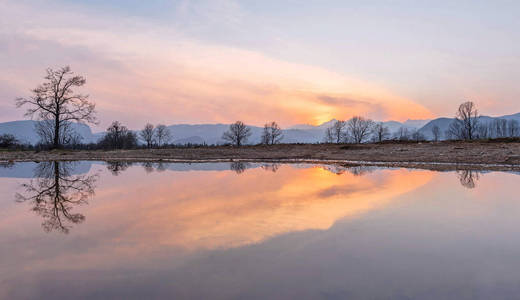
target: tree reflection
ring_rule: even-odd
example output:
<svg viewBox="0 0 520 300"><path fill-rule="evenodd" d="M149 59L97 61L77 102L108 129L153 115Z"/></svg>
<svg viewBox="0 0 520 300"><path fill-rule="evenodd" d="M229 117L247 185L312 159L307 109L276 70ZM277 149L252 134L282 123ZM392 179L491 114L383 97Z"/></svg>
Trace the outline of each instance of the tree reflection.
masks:
<svg viewBox="0 0 520 300"><path fill-rule="evenodd" d="M325 165L322 167L325 171L326 170L337 175L341 175L345 173L346 169L345 167L338 165Z"/></svg>
<svg viewBox="0 0 520 300"><path fill-rule="evenodd" d="M348 172L355 176L363 176L368 174L374 172L375 168L372 166L363 166L359 165L361 166L355 166L347 168Z"/></svg>
<svg viewBox="0 0 520 300"><path fill-rule="evenodd" d="M38 164L34 171L34 177L29 184L22 184L24 191L23 193L17 193L15 197L17 202L30 202L33 206L32 210L34 211L44 219L42 226L45 232L49 232L56 230L64 233L68 233L73 224L79 224L85 220L85 216L79 213L73 213L72 210L75 206L89 203L88 198L94 195L95 183L97 176L71 175L76 163L70 162L43 162Z"/></svg>
<svg viewBox="0 0 520 300"><path fill-rule="evenodd" d="M475 170L459 170L457 172L461 185L469 189L472 189L476 187L476 183L480 178L480 172Z"/></svg>
<svg viewBox="0 0 520 300"><path fill-rule="evenodd" d="M373 172L376 168L371 166L364 166L360 165L354 166L330 165L324 165L322 168L328 171L337 175L341 175L345 173L346 172L348 172L355 176L361 176L366 175Z"/></svg>
<svg viewBox="0 0 520 300"><path fill-rule="evenodd" d="M270 171L274 173L277 172L280 167L280 164L278 163L266 163L261 166L261 168L267 171Z"/></svg>
<svg viewBox="0 0 520 300"><path fill-rule="evenodd" d="M113 174L111 175L117 176L122 172L129 168L129 167L134 164L132 162L124 161L107 161L107 169Z"/></svg>
<svg viewBox="0 0 520 300"><path fill-rule="evenodd" d="M239 162L239 161L237 162L232 162L230 165L230 169L238 174L240 174L244 172L249 166L249 163L243 162Z"/></svg>
<svg viewBox="0 0 520 300"><path fill-rule="evenodd" d="M151 162L144 162L143 164L142 162L142 167L143 167L146 173L148 173L148 174L153 172L155 168L154 167L153 163Z"/></svg>
<svg viewBox="0 0 520 300"><path fill-rule="evenodd" d="M145 162L141 164L147 174L151 173L155 171L160 172L162 172L166 170L166 165L162 162Z"/></svg>
<svg viewBox="0 0 520 300"><path fill-rule="evenodd" d="M14 162L8 161L6 162L0 162L0 168L11 169L14 167Z"/></svg>

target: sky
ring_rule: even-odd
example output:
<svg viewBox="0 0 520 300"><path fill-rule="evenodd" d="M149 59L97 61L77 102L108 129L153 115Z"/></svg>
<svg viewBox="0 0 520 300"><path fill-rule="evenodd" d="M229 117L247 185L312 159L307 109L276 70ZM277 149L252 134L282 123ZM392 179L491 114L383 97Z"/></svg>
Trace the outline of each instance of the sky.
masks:
<svg viewBox="0 0 520 300"><path fill-rule="evenodd" d="M344 119L359 115L378 120L428 119L443 116L452 117L460 102L474 101L482 114L495 116L520 112L520 86L517 81L520 76L520 1L363 1L335 0L324 1L266 0L261 1L213 0L74 0L0 0L0 122L22 119L24 110L15 108L14 98L30 96L30 90L42 82L46 69L69 65L75 73L85 76L88 82L82 89L97 106L99 123L94 128L103 129L116 119L132 128L141 128L146 123L229 123L239 120L252 125L260 125L273 120L285 127L301 123L320 124L333 118Z"/></svg>

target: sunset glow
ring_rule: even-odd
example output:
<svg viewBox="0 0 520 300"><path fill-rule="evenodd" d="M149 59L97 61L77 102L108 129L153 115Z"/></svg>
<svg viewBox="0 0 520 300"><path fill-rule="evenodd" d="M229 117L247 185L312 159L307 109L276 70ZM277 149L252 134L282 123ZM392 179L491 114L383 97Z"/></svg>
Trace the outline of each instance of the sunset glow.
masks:
<svg viewBox="0 0 520 300"><path fill-rule="evenodd" d="M2 45L0 84L1 108L0 121L8 121L23 113L14 109L12 101L16 96L26 96L29 90L40 82L46 68L70 65L74 71L87 77L86 91L97 105L101 130L116 119L133 127L140 127L147 121L167 123L229 123L239 119L251 125L260 125L274 119L284 126L304 123L318 125L333 118L346 119L357 114L378 120L398 120L433 118L442 114L450 115L461 99L470 98L491 114L504 112L516 106L518 86L509 84L509 79L502 81L500 91L494 86L482 83L477 74L456 74L452 67L464 61L466 55L462 53L448 58L420 48L418 42L411 43L405 31L399 31L404 40L388 41L384 32L404 25L390 21L378 31L373 31L360 20L340 21L333 18L321 26L340 26L358 22L360 32L331 30L327 35L335 35L336 45L327 46L315 42L319 38L303 23L301 31L309 31L307 40L290 39L292 28L258 27L257 18L271 18L273 22L286 23L282 16L256 15L247 4L230 0L192 2L188 1L155 1L147 7L129 3L128 11L111 5L112 1L98 5L80 1L73 4L63 1L7 1L0 3L0 41ZM370 41L364 45L359 42L370 36L381 41L380 53L369 60L362 55L362 51L372 51ZM498 61L493 72L500 78L519 68L504 69ZM328 8L321 7L307 17L319 19ZM163 10L165 15L153 19L144 12ZM368 17L378 13L361 6L360 11ZM274 39L263 35L266 30L273 30ZM430 63L436 62L445 69L432 69ZM511 66L518 64L518 56L509 61ZM435 47L443 47L447 41L440 41ZM438 31L445 25L436 23ZM386 65L393 61L397 62L390 68ZM494 16L489 16L490 21L497 22ZM397 48L403 55L396 57ZM306 10L295 14L310 14ZM367 37L357 36L364 31ZM485 54L472 53L478 57Z"/></svg>

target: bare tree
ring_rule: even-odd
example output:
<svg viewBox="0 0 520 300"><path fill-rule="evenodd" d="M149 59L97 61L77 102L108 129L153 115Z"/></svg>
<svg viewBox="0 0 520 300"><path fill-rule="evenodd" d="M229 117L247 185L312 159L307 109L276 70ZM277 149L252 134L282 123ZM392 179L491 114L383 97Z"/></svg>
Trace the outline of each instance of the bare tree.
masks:
<svg viewBox="0 0 520 300"><path fill-rule="evenodd" d="M271 139L270 142L272 145L280 143L283 137L282 132L282 130L277 123L273 121L269 124L270 136Z"/></svg>
<svg viewBox="0 0 520 300"><path fill-rule="evenodd" d="M435 142L439 141L441 136L441 132L439 126L436 125L432 127L431 132L432 130L433 139Z"/></svg>
<svg viewBox="0 0 520 300"><path fill-rule="evenodd" d="M262 132L261 140L261 144L269 145L271 139L270 134L269 124L265 124Z"/></svg>
<svg viewBox="0 0 520 300"><path fill-rule="evenodd" d="M399 140L400 141L406 141L410 139L410 134L408 128L407 128L403 126L398 129L398 130L395 134L395 139Z"/></svg>
<svg viewBox="0 0 520 300"><path fill-rule="evenodd" d="M62 126L68 122L85 122L96 123L95 110L95 104L88 101L88 95L78 94L74 93L73 88L82 86L86 83L86 79L81 76L75 76L70 67L66 66L58 70L48 69L45 79L47 81L32 90L33 95L28 98L17 98L16 103L17 107L21 107L25 105L30 105L25 114L25 116L36 117L40 120L52 123L52 144L54 148L58 148L62 146L61 142L63 133Z"/></svg>
<svg viewBox="0 0 520 300"><path fill-rule="evenodd" d="M266 144L270 144L272 145L280 143L281 139L283 138L281 129L277 123L273 121L273 122L264 124L264 127L261 139L262 139L262 143Z"/></svg>
<svg viewBox="0 0 520 300"><path fill-rule="evenodd" d="M479 115L477 110L473 102L465 102L460 105L456 114L455 120L451 123L449 129L451 137L452 136L459 139L472 140L476 138L479 125Z"/></svg>
<svg viewBox="0 0 520 300"><path fill-rule="evenodd" d="M342 120L336 120L333 125L326 129L325 136L325 141L331 143L339 143L344 142L344 141L346 137L345 126L346 128L346 122Z"/></svg>
<svg viewBox="0 0 520 300"><path fill-rule="evenodd" d="M15 197L17 202L31 202L33 206L33 211L42 216L44 220L42 224L44 231L49 232L55 230L68 233L72 225L80 223L85 220L85 216L79 213L72 213L72 209L76 206L86 204L89 198L94 195L95 183L98 176L71 175L75 163L69 162L41 162L35 169L34 179L28 184L21 184L25 191L22 193L17 193Z"/></svg>
<svg viewBox="0 0 520 300"><path fill-rule="evenodd" d="M54 145L55 133L55 124L53 120L43 120L36 123L34 128L40 139L39 143L45 145ZM71 145L71 146L79 144L83 138L73 129L73 123L69 122L63 122L60 126L60 133L58 137L59 143L62 146L67 145Z"/></svg>
<svg viewBox="0 0 520 300"><path fill-rule="evenodd" d="M520 131L519 121L515 120L512 119L508 121L508 127L509 137L516 137L519 135Z"/></svg>
<svg viewBox="0 0 520 300"><path fill-rule="evenodd" d="M171 133L169 129L164 125L162 124L158 124L155 130L155 136L157 143L159 147L163 146L165 143L169 143L171 139Z"/></svg>
<svg viewBox="0 0 520 300"><path fill-rule="evenodd" d="M222 137L223 140L227 141L236 146L239 147L247 142L247 140L251 135L251 129L242 122L240 120L229 126L229 130L225 132L224 133Z"/></svg>
<svg viewBox="0 0 520 300"><path fill-rule="evenodd" d="M478 139L485 139L490 137L490 127L486 124L479 124L479 125L477 129L477 134L476 134Z"/></svg>
<svg viewBox="0 0 520 300"><path fill-rule="evenodd" d="M351 141L357 144L364 142L369 135L372 129L374 123L372 120L359 116L355 116L347 122L347 128L348 136L350 137Z"/></svg>
<svg viewBox="0 0 520 300"><path fill-rule="evenodd" d="M490 126L490 130L492 137L497 138L503 138L507 136L508 136L508 124L507 120L503 119L495 119L491 122Z"/></svg>
<svg viewBox="0 0 520 300"><path fill-rule="evenodd" d="M148 149L152 148L154 140L154 131L155 129L153 125L149 123L148 124L147 123L142 131L141 129L140 135L142 139L146 142L147 146Z"/></svg>
<svg viewBox="0 0 520 300"><path fill-rule="evenodd" d="M0 148L10 148L18 144L19 144L19 142L18 140L14 135L10 134L4 134L0 135Z"/></svg>
<svg viewBox="0 0 520 300"><path fill-rule="evenodd" d="M373 127L373 130L372 130L375 142L381 142L385 140L390 136L388 128L381 122L377 122Z"/></svg>
<svg viewBox="0 0 520 300"><path fill-rule="evenodd" d="M419 130L414 129L411 136L414 141L419 142L425 140L425 138L423 134L419 132Z"/></svg>
<svg viewBox="0 0 520 300"><path fill-rule="evenodd" d="M117 149L125 149L132 148L137 146L137 139L136 135L125 126L123 126L119 121L114 121L108 129L107 127L107 132L103 138L100 142L100 146L101 145L106 148Z"/></svg>
<svg viewBox="0 0 520 300"><path fill-rule="evenodd" d="M330 127L325 130L324 142L327 143L333 143L334 141L334 139L332 127Z"/></svg>

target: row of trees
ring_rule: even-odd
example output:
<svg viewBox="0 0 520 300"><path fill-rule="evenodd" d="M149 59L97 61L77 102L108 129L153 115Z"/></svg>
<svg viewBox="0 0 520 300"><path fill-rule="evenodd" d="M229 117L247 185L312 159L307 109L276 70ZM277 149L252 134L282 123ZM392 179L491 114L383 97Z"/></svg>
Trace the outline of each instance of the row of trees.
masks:
<svg viewBox="0 0 520 300"><path fill-rule="evenodd" d="M32 95L27 98L16 98L17 107L27 106L26 116L38 119L35 130L40 137L40 144L48 145L52 148L61 148L65 146L77 145L81 143L81 137L74 131L72 122L97 124L95 104L88 99L88 95L77 93L73 90L86 84L86 79L82 76L76 75L71 71L70 67L66 66L57 70L48 69L44 82L32 90ZM127 148L135 148L138 144L138 135L116 120L111 125L104 136L99 142L97 146L104 148L120 149ZM149 148L162 145L170 140L171 134L165 125L159 125L155 127L148 123L139 134ZM0 146L7 147L18 142L10 136L2 136Z"/></svg>
<svg viewBox="0 0 520 300"><path fill-rule="evenodd" d="M25 115L39 120L35 129L41 139L42 144L49 145L53 148L60 148L66 145L73 145L80 144L82 138L73 130L73 122L97 124L95 104L88 100L88 95L77 93L73 89L81 87L86 83L86 79L82 76L75 75L68 66L57 70L47 69L46 81L32 90L32 95L28 98L16 98L17 107L28 106ZM359 116L355 116L348 121L338 120L330 127L326 129L324 141L328 143L351 143L380 142L392 138L396 140L425 140L424 136L419 131L411 131L404 127L400 128L391 138L388 128L381 123L377 123L369 119ZM517 137L520 133L520 126L516 120L496 120L486 123L481 122L481 118L473 102L465 102L459 106L455 119L444 134L446 139L453 139L470 140L488 138ZM147 148L160 147L169 142L171 138L171 134L165 125L156 125L148 124L137 134L131 131L120 123L116 121L111 124L104 136L98 144L100 147L119 149L137 147L139 137L143 140ZM252 133L250 128L240 121L236 121L223 135L222 139L233 145L238 146L245 144ZM283 137L282 130L276 122L271 122L264 125L261 139L262 143L268 145L280 143ZM17 142L13 136L2 136L0 140L0 146L9 146ZM434 125L431 133L435 141L440 140L442 135L440 128Z"/></svg>
<svg viewBox="0 0 520 300"><path fill-rule="evenodd" d="M223 133L222 139L227 142L238 147L244 145L252 134L251 129L241 121L237 121L229 127L228 131ZM262 133L261 139L261 143L267 145L272 145L280 143L283 138L282 130L278 124L275 121L265 124Z"/></svg>
<svg viewBox="0 0 520 300"><path fill-rule="evenodd" d="M485 122L478 112L477 108L473 102L465 102L458 107L455 119L450 125L449 129L445 133L446 138L449 139L470 140L496 138L503 138L518 137L520 134L520 126L517 120L496 119Z"/></svg>
<svg viewBox="0 0 520 300"><path fill-rule="evenodd" d="M329 143L346 143L348 142L357 144L367 142L371 139L372 141L379 142L387 139L390 135L388 128L383 125L383 123L377 123L369 119L359 116L355 116L348 120L349 121L339 120L335 121L333 125L326 129L325 133L324 142Z"/></svg>
<svg viewBox="0 0 520 300"><path fill-rule="evenodd" d="M3 134L1 135L0 136L0 148L12 148L18 145L19 143L18 139L13 135L11 134Z"/></svg>
<svg viewBox="0 0 520 300"><path fill-rule="evenodd" d="M107 132L98 144L101 148L116 149L129 149L138 147L138 135L145 143L148 149L155 147L161 147L171 140L171 135L170 131L166 126L161 124L156 126L148 123L138 134L130 130L119 122L115 121L107 128Z"/></svg>
<svg viewBox="0 0 520 300"><path fill-rule="evenodd" d="M455 119L451 122L448 130L442 133L440 127L436 125L431 128L431 134L434 141L442 140L443 134L445 139L454 140L470 140L496 138L514 138L520 136L520 126L519 122L515 120L497 119L485 122L478 112L473 102L465 102L460 105L456 113ZM385 140L414 141L421 141L426 140L426 137L416 129L409 129L405 127L401 127L392 136L386 126L382 123L377 123L365 118L356 116L347 121L338 120L326 130L324 141L328 143L348 143L381 142Z"/></svg>
<svg viewBox="0 0 520 300"><path fill-rule="evenodd" d="M171 133L169 129L164 125L160 124L155 127L152 124L148 123L140 133L140 136L146 144L147 148L151 148L155 146L161 147L166 143L170 142L171 138Z"/></svg>

